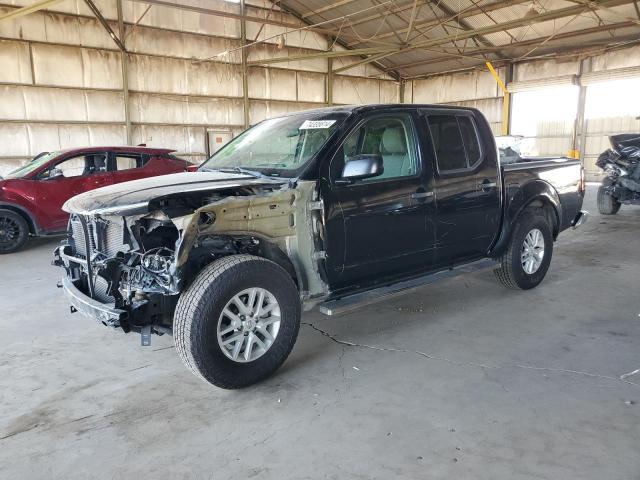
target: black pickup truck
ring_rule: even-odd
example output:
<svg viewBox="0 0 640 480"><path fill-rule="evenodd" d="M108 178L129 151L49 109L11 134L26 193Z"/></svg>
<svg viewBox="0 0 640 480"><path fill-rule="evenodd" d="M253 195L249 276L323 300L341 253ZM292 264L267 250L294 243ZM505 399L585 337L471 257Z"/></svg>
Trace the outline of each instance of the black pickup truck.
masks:
<svg viewBox="0 0 640 480"><path fill-rule="evenodd" d="M579 160L559 159L500 166L494 138L486 120L478 110L427 105L371 105L318 109L263 121L232 140L194 172L151 178L102 188L73 197L64 207L71 215L69 236L55 252L55 263L67 271L60 284L74 310L121 330L141 333L143 345L149 344L152 334L173 334L177 351L188 367L203 380L224 388L241 388L267 377L284 362L296 341L302 312L317 307L325 314L339 314L455 274L491 267L505 287L527 289L538 286L548 270L556 237L565 229L578 226L586 218L581 209L584 193L583 173Z"/></svg>

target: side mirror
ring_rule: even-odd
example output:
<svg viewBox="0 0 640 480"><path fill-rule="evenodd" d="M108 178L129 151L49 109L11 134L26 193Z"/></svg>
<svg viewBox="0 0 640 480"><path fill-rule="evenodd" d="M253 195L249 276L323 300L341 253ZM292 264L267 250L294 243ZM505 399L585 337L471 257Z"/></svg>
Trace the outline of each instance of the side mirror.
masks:
<svg viewBox="0 0 640 480"><path fill-rule="evenodd" d="M48 180L55 179L53 178L63 177L64 175L62 170L58 168L54 167L53 168L49 170L48 176L44 179Z"/></svg>
<svg viewBox="0 0 640 480"><path fill-rule="evenodd" d="M362 154L353 157L346 162L343 169L342 176L336 183L341 184L350 184L357 180L365 179L375 177L381 175L384 171L383 160L381 155L377 154Z"/></svg>

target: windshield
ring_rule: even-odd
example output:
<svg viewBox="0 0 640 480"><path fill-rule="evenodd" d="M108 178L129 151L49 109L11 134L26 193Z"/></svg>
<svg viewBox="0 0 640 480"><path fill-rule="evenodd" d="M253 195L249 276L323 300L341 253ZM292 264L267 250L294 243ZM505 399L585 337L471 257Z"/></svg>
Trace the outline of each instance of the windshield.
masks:
<svg viewBox="0 0 640 480"><path fill-rule="evenodd" d="M19 168L14 170L7 174L4 178L9 179L22 178L38 169L45 164L60 154L62 152L50 152L45 154L41 154L37 156L26 164Z"/></svg>
<svg viewBox="0 0 640 480"><path fill-rule="evenodd" d="M343 113L319 113L315 112L270 119L264 121L244 132L224 146L202 165L201 169L235 168L239 167L274 175L293 175L315 156L335 130L343 123L347 115Z"/></svg>

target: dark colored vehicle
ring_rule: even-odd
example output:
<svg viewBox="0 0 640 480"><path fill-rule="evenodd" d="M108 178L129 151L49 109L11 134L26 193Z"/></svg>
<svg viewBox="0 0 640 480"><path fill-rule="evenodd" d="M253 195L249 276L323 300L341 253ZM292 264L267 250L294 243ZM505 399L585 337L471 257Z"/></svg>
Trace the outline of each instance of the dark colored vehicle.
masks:
<svg viewBox="0 0 640 480"><path fill-rule="evenodd" d="M71 215L70 238L57 249L54 262L67 270L60 284L74 310L121 330L140 332L143 345L149 344L152 333L173 335L179 356L198 377L223 388L238 388L257 382L275 371L287 358L297 337L302 311L318 306L324 314L338 314L448 276L487 267L495 268L498 280L509 288L530 289L541 283L550 265L554 241L560 232L583 221L584 184L580 162L569 159L499 166L493 134L485 118L476 109L410 105L376 105L320 109L267 120L239 135L203 164L196 174L179 174L107 187L75 197L64 206Z"/></svg>
<svg viewBox="0 0 640 480"><path fill-rule="evenodd" d="M134 147L96 147L72 149L54 152L43 152L25 165L0 178L0 254L16 251L32 236L54 235L66 232L69 215L61 209L65 201L78 194L104 186L147 177L187 171L189 163L170 154L174 150Z"/></svg>
<svg viewBox="0 0 640 480"><path fill-rule="evenodd" d="M604 215L613 215L618 212L622 204L640 205L640 134L622 134L609 137L612 148L599 155L596 165L605 171L606 176L598 190L597 197L597 203L599 212Z"/></svg>

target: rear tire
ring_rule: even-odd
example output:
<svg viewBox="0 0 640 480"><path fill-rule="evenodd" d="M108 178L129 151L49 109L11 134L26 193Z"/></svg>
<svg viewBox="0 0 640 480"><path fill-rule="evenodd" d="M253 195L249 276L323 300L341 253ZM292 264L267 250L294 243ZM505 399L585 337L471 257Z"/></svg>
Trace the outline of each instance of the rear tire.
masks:
<svg viewBox="0 0 640 480"><path fill-rule="evenodd" d="M500 266L494 272L497 279L504 286L511 289L532 289L542 282L548 270L551 261L553 249L553 239L552 230L546 217L540 209L527 209L518 219L507 249L500 258ZM534 247L537 241L538 247Z"/></svg>
<svg viewBox="0 0 640 480"><path fill-rule="evenodd" d="M610 185L610 181L605 180L601 186L599 186L597 194L597 205L599 213L603 215L614 215L620 210L621 204L618 200L606 192L606 187Z"/></svg>
<svg viewBox="0 0 640 480"><path fill-rule="evenodd" d="M0 254L6 254L14 252L21 248L27 241L29 234L29 228L27 223L21 215L11 210L3 210L0 210Z"/></svg>
<svg viewBox="0 0 640 480"><path fill-rule="evenodd" d="M220 388L233 389L245 387L264 379L277 370L289 355L297 338L300 323L301 307L298 290L289 274L275 263L260 257L248 255L233 255L216 260L203 269L192 284L179 298L174 317L174 341L180 357L196 376ZM257 291L254 302L248 292ZM234 347L240 342L237 353ZM261 310L270 310L262 315Z"/></svg>

